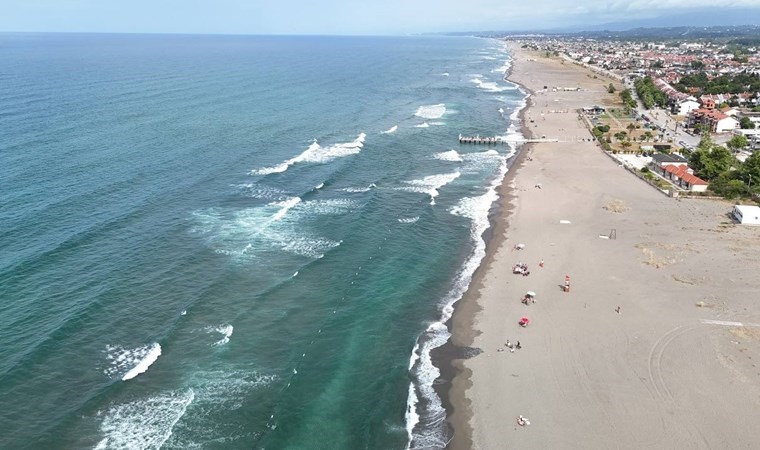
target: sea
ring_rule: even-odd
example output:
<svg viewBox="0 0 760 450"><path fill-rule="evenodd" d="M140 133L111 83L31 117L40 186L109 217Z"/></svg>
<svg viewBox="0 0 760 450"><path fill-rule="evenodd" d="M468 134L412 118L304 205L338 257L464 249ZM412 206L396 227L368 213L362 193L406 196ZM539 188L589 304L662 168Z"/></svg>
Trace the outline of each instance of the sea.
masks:
<svg viewBox="0 0 760 450"><path fill-rule="evenodd" d="M429 352L449 339L446 324L482 259L499 187L517 150L516 145L459 145L458 135L519 137L518 111L525 105L525 91L503 79L512 61L502 41L481 38L432 36L376 37L67 34L0 34L0 449L427 449L444 447L451 436L443 403L434 390L439 374Z"/></svg>

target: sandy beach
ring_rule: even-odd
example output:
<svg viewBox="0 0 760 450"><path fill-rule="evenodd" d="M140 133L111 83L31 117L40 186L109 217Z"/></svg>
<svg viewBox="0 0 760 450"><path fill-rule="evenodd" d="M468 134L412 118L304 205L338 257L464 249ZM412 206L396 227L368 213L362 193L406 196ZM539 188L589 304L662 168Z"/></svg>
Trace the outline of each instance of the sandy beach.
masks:
<svg viewBox="0 0 760 450"><path fill-rule="evenodd" d="M502 189L502 203L484 263L452 319L453 343L483 350L471 359L454 361L458 370L449 395L453 411L449 419L455 431L450 448L500 449L721 448L756 448L760 432L760 311L756 305L760 295L760 228L735 225L728 216L732 203L710 200L669 198L624 170L599 149L580 120L576 109L596 104L612 105L618 97L605 91L611 81L558 58L549 58L510 44L515 59L509 79L531 90L530 105L524 113L524 130L537 137L558 138L560 142L530 144L511 170ZM519 261L529 265L530 276L513 275L512 266ZM536 303L524 305L520 300L526 291L536 291ZM512 352L504 344L520 341L522 348ZM552 87L581 87L580 91L552 91ZM530 420L529 427L516 424L520 414ZM531 320L527 328L517 325L523 315ZM570 277L570 293L563 290L566 275ZM513 249L518 242L526 245L522 251Z"/></svg>

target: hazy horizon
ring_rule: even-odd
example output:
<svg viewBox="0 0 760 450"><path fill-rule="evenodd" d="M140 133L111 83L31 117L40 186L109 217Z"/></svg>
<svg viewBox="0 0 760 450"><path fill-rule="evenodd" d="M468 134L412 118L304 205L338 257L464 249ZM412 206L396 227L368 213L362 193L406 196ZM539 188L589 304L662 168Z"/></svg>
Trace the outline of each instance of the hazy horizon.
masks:
<svg viewBox="0 0 760 450"><path fill-rule="evenodd" d="M760 7L755 0L734 0L718 6L707 0L663 0L657 3L656 11L650 0L634 0L629 2L592 0L577 4L568 4L559 0L537 0L528 4L511 0L473 0L466 3L453 0L421 0L412 4L399 0L358 4L345 0L329 0L316 4L298 0L290 0L275 4L253 5L240 0L220 0L216 2L198 2L188 5L178 0L169 0L160 4L139 0L123 5L110 5L94 0L74 0L64 3L51 0L40 0L34 3L4 5L4 13L0 19L0 32L42 32L176 34L285 35L385 35L493 31L514 31L591 28L625 22L663 26L754 25L760 23ZM658 23L658 19L664 19L665 24Z"/></svg>

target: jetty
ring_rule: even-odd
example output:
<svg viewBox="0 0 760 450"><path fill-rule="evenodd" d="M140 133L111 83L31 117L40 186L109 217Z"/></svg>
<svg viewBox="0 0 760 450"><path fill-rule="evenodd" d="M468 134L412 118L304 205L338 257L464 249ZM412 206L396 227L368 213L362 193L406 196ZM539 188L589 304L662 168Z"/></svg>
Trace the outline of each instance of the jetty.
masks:
<svg viewBox="0 0 760 450"><path fill-rule="evenodd" d="M460 144L491 145L514 143L527 143L550 142L561 142L556 138L546 138L546 137L526 139L521 137L510 137L496 136L492 137L470 136L464 136L460 134L458 139Z"/></svg>

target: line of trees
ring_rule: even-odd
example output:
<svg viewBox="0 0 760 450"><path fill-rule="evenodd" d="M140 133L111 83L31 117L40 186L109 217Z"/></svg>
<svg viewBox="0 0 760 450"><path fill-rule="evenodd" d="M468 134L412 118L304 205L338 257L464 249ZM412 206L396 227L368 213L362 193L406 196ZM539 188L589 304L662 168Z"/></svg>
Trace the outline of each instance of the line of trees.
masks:
<svg viewBox="0 0 760 450"><path fill-rule="evenodd" d="M668 99L666 95L655 86L651 77L646 77L635 80L634 84L637 94L643 105L646 109L650 109L654 106L666 107Z"/></svg>
<svg viewBox="0 0 760 450"><path fill-rule="evenodd" d="M626 106L626 107L631 109L636 108L637 104L636 100L632 97L631 91L629 89L625 89L619 93L620 97L623 102Z"/></svg>

